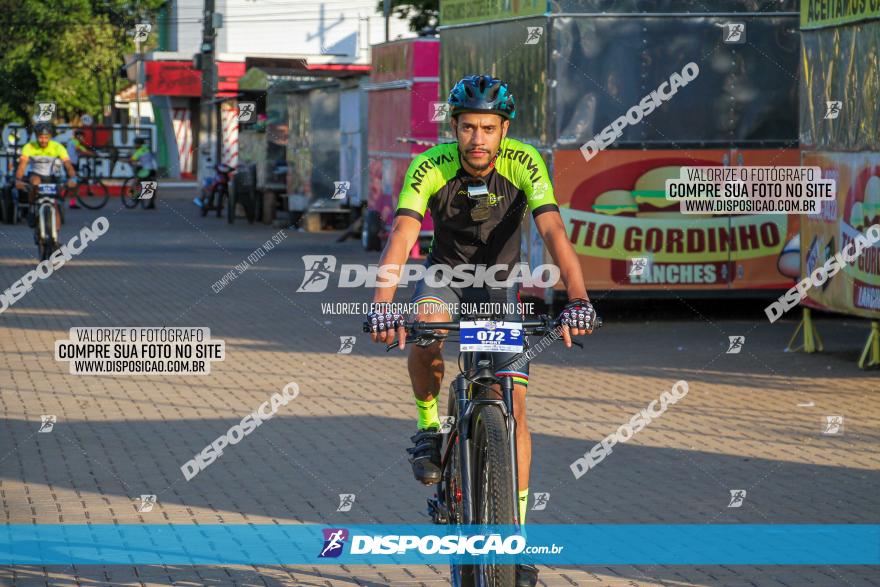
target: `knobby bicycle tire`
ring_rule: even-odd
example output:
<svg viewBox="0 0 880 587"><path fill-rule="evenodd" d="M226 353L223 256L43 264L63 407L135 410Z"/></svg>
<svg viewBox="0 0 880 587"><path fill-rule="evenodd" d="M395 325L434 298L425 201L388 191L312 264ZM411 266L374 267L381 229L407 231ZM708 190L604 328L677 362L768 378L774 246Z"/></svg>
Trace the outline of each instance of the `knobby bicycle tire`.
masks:
<svg viewBox="0 0 880 587"><path fill-rule="evenodd" d="M475 523L479 525L512 525L515 520L515 513L513 509L511 458L506 424L500 408L495 405L484 405L474 412L473 440L471 461L473 473ZM487 587L513 587L515 583L515 565L485 564L474 569L483 579L482 583L479 579L474 584L481 584Z"/></svg>

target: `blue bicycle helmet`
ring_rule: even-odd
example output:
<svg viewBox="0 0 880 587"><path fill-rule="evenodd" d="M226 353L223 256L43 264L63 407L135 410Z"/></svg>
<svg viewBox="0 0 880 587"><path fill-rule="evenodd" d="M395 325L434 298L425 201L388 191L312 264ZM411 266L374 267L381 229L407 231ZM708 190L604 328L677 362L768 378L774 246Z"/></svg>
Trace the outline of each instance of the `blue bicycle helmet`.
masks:
<svg viewBox="0 0 880 587"><path fill-rule="evenodd" d="M450 105L450 114L454 116L467 112L487 112L497 114L509 120L515 119L515 102L513 96L510 92L507 83L487 75L473 75L461 79L452 89L447 101Z"/></svg>

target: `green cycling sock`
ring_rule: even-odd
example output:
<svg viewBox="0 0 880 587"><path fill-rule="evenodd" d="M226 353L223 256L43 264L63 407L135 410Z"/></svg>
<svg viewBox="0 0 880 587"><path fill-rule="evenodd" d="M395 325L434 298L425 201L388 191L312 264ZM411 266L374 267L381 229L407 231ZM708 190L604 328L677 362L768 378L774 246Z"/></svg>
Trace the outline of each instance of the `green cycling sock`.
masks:
<svg viewBox="0 0 880 587"><path fill-rule="evenodd" d="M518 492L519 501L518 502L519 506L520 522L521 525L525 524L526 515L528 500L529 489L527 488Z"/></svg>
<svg viewBox="0 0 880 587"><path fill-rule="evenodd" d="M435 427L439 429L441 424L438 413L437 399L436 397L428 401L422 401L416 398L415 401L418 411L418 429L423 430L429 428Z"/></svg>

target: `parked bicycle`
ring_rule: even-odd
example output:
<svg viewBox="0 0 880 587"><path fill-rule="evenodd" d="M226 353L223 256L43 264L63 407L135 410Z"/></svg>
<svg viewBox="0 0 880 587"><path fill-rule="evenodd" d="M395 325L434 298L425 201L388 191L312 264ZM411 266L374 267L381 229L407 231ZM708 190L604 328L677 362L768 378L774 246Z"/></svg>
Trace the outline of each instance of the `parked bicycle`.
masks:
<svg viewBox="0 0 880 587"><path fill-rule="evenodd" d="M217 217L221 217L225 205L228 223L233 223L235 218L235 199L234 192L229 189L232 176L235 172L234 168L226 164L222 163L214 166L216 173L214 177L207 180L202 189L201 198L196 198L195 203L200 206L200 212L203 217L207 215L209 211L215 210Z"/></svg>
<svg viewBox="0 0 880 587"><path fill-rule="evenodd" d="M450 385L447 414L451 417L449 428L444 427L444 443L441 455L441 478L435 496L428 499L428 512L434 523L449 525L520 525L517 492L516 425L513 410L513 379L509 376L497 377L494 373L524 358L524 351L503 365L493 365L490 350L460 352L459 360L460 372ZM427 322L417 321L405 323L407 342L424 345L447 339L448 335L437 330L460 332L460 341L467 339L468 348L491 347L497 343L518 344L527 351L526 337L548 335L559 327L559 321L543 315L534 320L516 321L506 320L508 328L499 328L500 321L486 320L487 316L468 316L457 322ZM479 565L451 564L453 586L473 586L512 587L515 583L515 566L490 563ZM398 346L396 342L386 346L386 352ZM363 332L371 332L370 324L364 323ZM493 383L500 386L500 398L493 388ZM595 328L602 327L602 320L596 317ZM571 341L582 349L582 343Z"/></svg>

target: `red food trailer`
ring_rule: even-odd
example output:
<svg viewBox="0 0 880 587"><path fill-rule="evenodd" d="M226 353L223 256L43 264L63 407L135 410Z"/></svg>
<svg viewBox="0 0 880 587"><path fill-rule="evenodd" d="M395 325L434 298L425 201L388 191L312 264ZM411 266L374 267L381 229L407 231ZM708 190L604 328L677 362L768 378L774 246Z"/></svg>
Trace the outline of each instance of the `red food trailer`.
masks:
<svg viewBox="0 0 880 587"><path fill-rule="evenodd" d="M394 212L407 168L414 157L437 142L438 122L434 121L434 104L440 101L438 89L439 73L439 40L431 38L410 38L372 46L372 71L369 83L363 85L369 96L368 139L369 174L369 191L362 231L362 242L365 250L381 250L392 223ZM429 241L433 235L433 224L429 214L425 215L419 241Z"/></svg>

